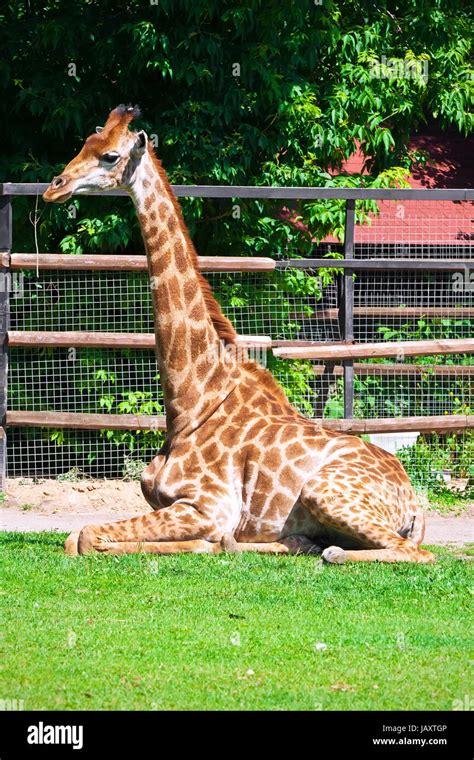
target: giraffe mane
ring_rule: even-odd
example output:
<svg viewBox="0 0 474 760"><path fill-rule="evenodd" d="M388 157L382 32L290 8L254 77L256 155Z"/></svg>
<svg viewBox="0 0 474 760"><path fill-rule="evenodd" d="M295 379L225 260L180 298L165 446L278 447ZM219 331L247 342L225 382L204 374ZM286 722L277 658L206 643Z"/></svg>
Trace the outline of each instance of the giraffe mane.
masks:
<svg viewBox="0 0 474 760"><path fill-rule="evenodd" d="M160 160L156 155L150 143L148 143L148 152L172 201L180 229L186 241L198 279L208 313L219 337L226 344L235 344L237 336L237 334L232 324L224 315L219 304L213 294L212 289L209 283L200 272L198 266L198 257L195 248L183 219L182 209L173 192L167 175Z"/></svg>
<svg viewBox="0 0 474 760"><path fill-rule="evenodd" d="M242 365L245 371L256 378L259 382L260 388L271 394L275 400L281 404L286 411L291 411L292 414L300 416L291 404L286 395L283 389L270 371L256 362L248 361Z"/></svg>

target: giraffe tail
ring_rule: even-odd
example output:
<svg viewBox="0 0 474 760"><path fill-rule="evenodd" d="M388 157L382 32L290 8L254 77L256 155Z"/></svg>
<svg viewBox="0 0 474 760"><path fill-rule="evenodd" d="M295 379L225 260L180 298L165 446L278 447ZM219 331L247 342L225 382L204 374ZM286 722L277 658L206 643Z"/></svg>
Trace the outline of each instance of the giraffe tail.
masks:
<svg viewBox="0 0 474 760"><path fill-rule="evenodd" d="M425 515L422 509L420 507L413 515L408 525L401 528L398 532L401 537L409 539L418 546L422 543L425 532Z"/></svg>

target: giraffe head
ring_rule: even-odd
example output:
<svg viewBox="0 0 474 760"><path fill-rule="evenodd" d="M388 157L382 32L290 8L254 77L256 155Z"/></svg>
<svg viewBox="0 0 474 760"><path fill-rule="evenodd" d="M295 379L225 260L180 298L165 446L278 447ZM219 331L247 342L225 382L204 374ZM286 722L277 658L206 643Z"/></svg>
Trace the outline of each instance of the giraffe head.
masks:
<svg viewBox="0 0 474 760"><path fill-rule="evenodd" d="M147 137L144 131L135 132L128 129L129 123L140 115L138 107L121 105L110 112L104 127L97 127L95 133L88 137L78 155L69 162L62 173L53 179L43 196L44 200L61 203L66 201L74 194L87 193L127 187L147 147Z"/></svg>

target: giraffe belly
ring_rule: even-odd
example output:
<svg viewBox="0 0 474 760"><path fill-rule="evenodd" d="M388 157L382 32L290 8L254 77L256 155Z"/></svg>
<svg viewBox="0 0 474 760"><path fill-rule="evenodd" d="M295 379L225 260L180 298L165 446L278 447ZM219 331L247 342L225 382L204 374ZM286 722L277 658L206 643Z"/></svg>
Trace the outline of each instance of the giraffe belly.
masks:
<svg viewBox="0 0 474 760"><path fill-rule="evenodd" d="M239 542L253 543L278 541L289 536L303 535L322 546L328 546L335 544L342 548L355 549L365 546L363 541L358 541L352 536L346 535L343 528L339 530L333 526L329 526L320 521L298 500L290 507L286 516L257 516L244 512L234 535L235 539Z"/></svg>
<svg viewBox="0 0 474 760"><path fill-rule="evenodd" d="M271 466L272 462L259 451L260 460L256 457L252 466L247 465L243 482L242 507L240 519L234 533L236 540L244 542L274 542L284 535L287 521L298 503L303 485L315 468L314 456L307 455L298 466L288 461L280 461L277 478ZM301 508L298 519L308 521L307 509Z"/></svg>
<svg viewBox="0 0 474 760"><path fill-rule="evenodd" d="M276 541L291 535L303 535L315 540L327 534L326 528L317 521L298 500L293 506L289 505L288 515L257 516L244 511L234 534L235 539L240 542L269 542Z"/></svg>
<svg viewBox="0 0 474 760"><path fill-rule="evenodd" d="M251 503L250 509L244 505L242 509L239 522L234 533L235 540L243 542L268 542L275 541L284 536L297 531L290 529L287 533L286 528L289 518L294 512L298 504L298 495L284 495L280 493L275 497L264 499L254 498ZM296 522L307 525L310 516L301 504L301 513L297 522L292 518L292 526L296 526ZM312 526L312 531L316 530L316 526Z"/></svg>
<svg viewBox="0 0 474 760"><path fill-rule="evenodd" d="M347 536L343 528L339 529L332 524L330 525L320 520L304 506L299 499L289 514L281 533L279 537L281 539L293 535L303 535L314 541L323 547L335 544L343 548L361 548L365 543L356 541L353 536Z"/></svg>

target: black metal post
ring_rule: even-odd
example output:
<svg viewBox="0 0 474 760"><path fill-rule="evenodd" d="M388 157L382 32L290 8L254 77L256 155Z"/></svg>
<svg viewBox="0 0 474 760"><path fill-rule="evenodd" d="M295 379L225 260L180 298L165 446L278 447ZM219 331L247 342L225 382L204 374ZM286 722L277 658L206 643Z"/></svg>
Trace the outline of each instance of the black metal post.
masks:
<svg viewBox="0 0 474 760"><path fill-rule="evenodd" d="M345 268L342 278L342 299L339 309L342 338L346 342L353 342L354 336L353 314L354 310L354 294L353 271ZM355 200L346 200L345 218L344 259L354 259L355 204ZM352 418L354 402L354 369L352 360L347 360L343 362L344 382L344 418Z"/></svg>
<svg viewBox="0 0 474 760"><path fill-rule="evenodd" d="M10 196L0 196L0 251L1 261L0 304L0 491L4 492L6 483L7 445L6 423L7 407L8 348L8 336L10 305L10 270L9 263L12 244L12 208Z"/></svg>

